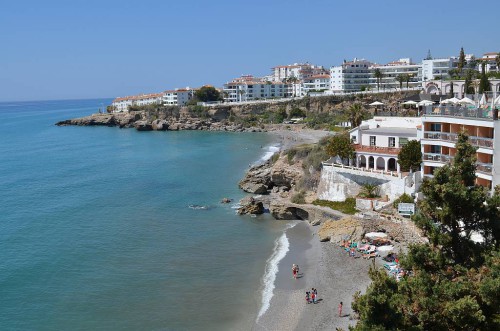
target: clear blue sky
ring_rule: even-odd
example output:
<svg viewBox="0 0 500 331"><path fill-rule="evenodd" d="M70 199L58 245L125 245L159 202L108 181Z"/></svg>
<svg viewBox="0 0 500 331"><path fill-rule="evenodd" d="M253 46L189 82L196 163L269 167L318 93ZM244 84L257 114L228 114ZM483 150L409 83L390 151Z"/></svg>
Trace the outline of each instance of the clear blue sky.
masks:
<svg viewBox="0 0 500 331"><path fill-rule="evenodd" d="M412 57L414 61L420 61L430 48L434 57L456 55L462 45L467 52L479 56L488 51L500 51L500 35L498 31L498 16L500 12L498 0L484 0L478 3L467 1L403 1L381 0L351 1L303 0L203 1L103 0L41 1L5 0L0 7L0 101L112 97L149 92L159 92L170 88L208 84L220 86L225 82L242 74L267 75L272 66L306 61L327 67L340 64L343 59L359 57L382 63L403 57Z"/></svg>

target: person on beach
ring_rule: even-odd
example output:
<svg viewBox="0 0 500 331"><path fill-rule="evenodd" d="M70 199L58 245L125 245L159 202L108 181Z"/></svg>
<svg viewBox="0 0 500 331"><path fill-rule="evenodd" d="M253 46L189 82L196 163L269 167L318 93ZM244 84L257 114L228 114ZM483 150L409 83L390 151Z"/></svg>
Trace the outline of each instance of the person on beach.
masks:
<svg viewBox="0 0 500 331"><path fill-rule="evenodd" d="M343 302L340 302L339 306L338 304L338 309L339 317L342 317L342 312Z"/></svg>
<svg viewBox="0 0 500 331"><path fill-rule="evenodd" d="M310 292L306 291L306 296L305 296L307 304L311 303L310 302Z"/></svg>
<svg viewBox="0 0 500 331"><path fill-rule="evenodd" d="M314 291L312 291L311 294L312 303L315 304L316 302L316 293L315 295Z"/></svg>
<svg viewBox="0 0 500 331"><path fill-rule="evenodd" d="M292 270L293 278L296 279L297 279L297 266L294 264L293 263Z"/></svg>

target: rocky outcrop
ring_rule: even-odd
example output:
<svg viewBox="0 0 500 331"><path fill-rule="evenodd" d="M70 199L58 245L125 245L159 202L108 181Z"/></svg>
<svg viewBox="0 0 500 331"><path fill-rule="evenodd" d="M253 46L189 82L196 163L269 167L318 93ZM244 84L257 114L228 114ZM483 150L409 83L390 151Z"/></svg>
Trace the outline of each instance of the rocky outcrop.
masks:
<svg viewBox="0 0 500 331"><path fill-rule="evenodd" d="M307 220L309 217L309 212L303 208L298 207L293 204L281 201L271 201L269 208L270 213L275 219L282 220Z"/></svg>
<svg viewBox="0 0 500 331"><path fill-rule="evenodd" d="M302 178L303 174L303 170L296 166L292 166L286 163L283 159L278 160L271 170L271 177L270 179L274 186L282 187L291 188Z"/></svg>
<svg viewBox="0 0 500 331"><path fill-rule="evenodd" d="M348 240L357 241L361 239L364 232L361 222L357 219L350 216L348 216L336 221L330 220L322 223L321 227L318 232L318 236L321 241L329 241L339 243L343 240Z"/></svg>
<svg viewBox="0 0 500 331"><path fill-rule="evenodd" d="M255 215L264 213L264 207L262 202L258 201L257 201L252 197L247 197L240 200L240 204L241 206L238 210L238 214L242 215L245 214L255 214Z"/></svg>
<svg viewBox="0 0 500 331"><path fill-rule="evenodd" d="M239 187L246 192L256 194L266 194L268 190L271 186L271 165L269 162L263 163L265 164L255 166L249 169L245 176L239 183Z"/></svg>

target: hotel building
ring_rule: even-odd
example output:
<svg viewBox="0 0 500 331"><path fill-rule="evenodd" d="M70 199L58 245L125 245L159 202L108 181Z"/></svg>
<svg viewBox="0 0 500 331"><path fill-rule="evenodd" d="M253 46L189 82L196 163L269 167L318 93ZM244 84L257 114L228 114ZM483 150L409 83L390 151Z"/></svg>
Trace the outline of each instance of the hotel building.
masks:
<svg viewBox="0 0 500 331"><path fill-rule="evenodd" d="M408 87L411 88L420 86L419 70L421 69L422 65L412 63L411 58L403 58L396 61L391 62L385 65L374 64L369 67L370 75L370 87L373 91L377 89L377 80L374 76L375 69L379 69L382 74L382 78L380 80L380 89L393 89L400 88L401 84L395 79L400 75L409 75ZM407 86L406 80L402 84L403 88Z"/></svg>
<svg viewBox="0 0 500 331"><path fill-rule="evenodd" d="M486 109L473 109L457 106L430 106L425 108L422 118L421 142L423 157L422 170L424 176L433 176L434 170L453 160L456 153L455 145L460 132L465 131L469 136L470 143L477 148L477 158L476 183L491 189L500 183L500 121L498 121L498 111L493 111Z"/></svg>
<svg viewBox="0 0 500 331"><path fill-rule="evenodd" d="M345 62L339 66L330 67L330 90L333 92L352 92L359 91L369 86L371 76L369 67L371 67L372 63L363 59L359 59L355 58L353 61Z"/></svg>
<svg viewBox="0 0 500 331"><path fill-rule="evenodd" d="M314 75L307 78L304 78L302 85L302 94L304 95L310 92L319 92L326 91L330 89L330 75L326 74L321 74L323 75Z"/></svg>
<svg viewBox="0 0 500 331"><path fill-rule="evenodd" d="M243 102L262 99L277 98L284 98L288 90L287 84L285 84L279 81L263 81L250 75L245 75L230 82L224 84L223 93L224 100L227 102Z"/></svg>

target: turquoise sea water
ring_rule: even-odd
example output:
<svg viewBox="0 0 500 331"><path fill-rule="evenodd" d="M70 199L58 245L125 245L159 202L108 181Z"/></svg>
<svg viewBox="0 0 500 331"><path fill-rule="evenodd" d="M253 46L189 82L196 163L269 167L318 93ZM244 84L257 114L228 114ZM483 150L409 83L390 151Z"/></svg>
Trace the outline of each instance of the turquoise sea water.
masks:
<svg viewBox="0 0 500 331"><path fill-rule="evenodd" d="M101 127L55 127L55 121L91 114L111 100L77 100L36 102L0 103L0 330L234 330L251 328L262 305L262 281L266 263L286 225L264 216L254 218L237 216L232 205L220 205L221 198L228 197L238 200L245 195L236 186L249 164L258 160L272 143L270 135L262 134L191 132L139 132L135 130ZM206 209L191 209L190 205L206 206Z"/></svg>

